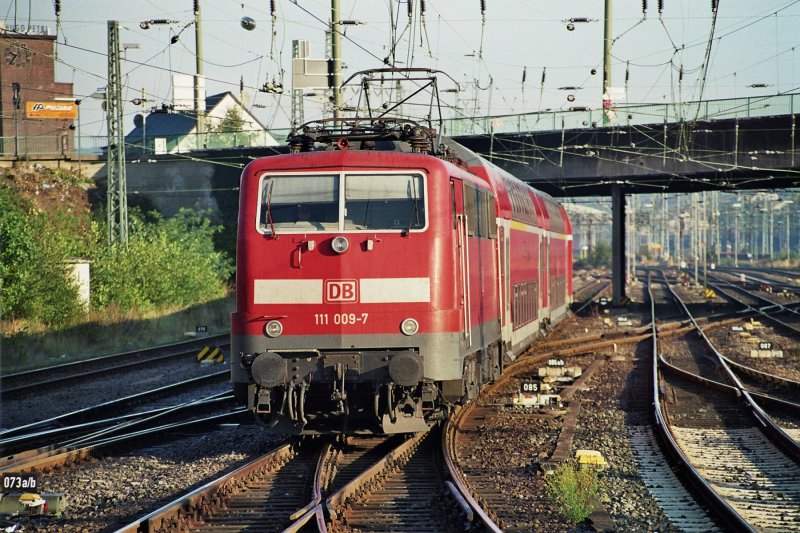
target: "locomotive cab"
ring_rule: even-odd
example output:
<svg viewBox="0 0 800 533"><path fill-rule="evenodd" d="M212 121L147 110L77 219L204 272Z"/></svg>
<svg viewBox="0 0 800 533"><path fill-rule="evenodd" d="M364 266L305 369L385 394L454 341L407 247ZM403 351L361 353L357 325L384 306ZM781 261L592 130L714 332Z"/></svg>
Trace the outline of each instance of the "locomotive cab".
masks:
<svg viewBox="0 0 800 533"><path fill-rule="evenodd" d="M429 196L447 192L448 183L438 177L443 161L423 156L411 156L416 165L410 171L408 154L380 154L350 151L337 151L272 157L260 170L253 162L243 174L242 186L256 194L242 195L237 256L237 310L232 319L232 350L239 360L232 374L237 395L264 423L280 432L394 433L423 431L430 422L446 417L446 407L435 379L445 365L431 354L452 352L457 335L439 332L457 306L451 292L437 282L436 272L447 272L452 266L441 264L446 255L433 251L443 240L436 234L449 228L449 206L430 206ZM448 373L460 375L460 367Z"/></svg>

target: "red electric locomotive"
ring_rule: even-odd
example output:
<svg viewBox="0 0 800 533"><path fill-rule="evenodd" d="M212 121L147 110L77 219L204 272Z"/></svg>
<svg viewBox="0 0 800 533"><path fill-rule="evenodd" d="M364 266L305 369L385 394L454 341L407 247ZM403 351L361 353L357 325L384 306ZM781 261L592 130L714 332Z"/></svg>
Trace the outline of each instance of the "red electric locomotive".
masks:
<svg viewBox="0 0 800 533"><path fill-rule="evenodd" d="M237 258L237 309L232 318L232 377L237 393L262 421L281 432L413 432L446 415L449 405L476 396L481 386L500 375L504 360L524 350L548 324L564 316L571 301L571 227L563 208L551 198L534 190L493 165L460 150L461 161L426 154L370 149L352 149L342 140L335 150L302 152L259 159L249 164L242 175ZM402 129L412 137L423 128Z"/></svg>
<svg viewBox="0 0 800 533"><path fill-rule="evenodd" d="M410 121L384 119L329 129L325 122L289 138L293 153L256 159L245 168L241 180L237 248L237 307L232 316L232 379L237 396L266 425L279 433L381 433L416 432L447 416L452 405L476 397L482 385L498 377L505 363L523 350L552 323L566 315L572 294L572 235L568 217L560 204L463 148L447 150L430 130Z"/></svg>

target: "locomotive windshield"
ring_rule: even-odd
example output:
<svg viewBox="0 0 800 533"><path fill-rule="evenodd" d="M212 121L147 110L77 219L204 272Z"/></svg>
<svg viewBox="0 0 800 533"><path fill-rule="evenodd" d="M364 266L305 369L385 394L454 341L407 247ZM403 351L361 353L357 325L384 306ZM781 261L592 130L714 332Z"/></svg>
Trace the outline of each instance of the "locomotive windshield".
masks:
<svg viewBox="0 0 800 533"><path fill-rule="evenodd" d="M259 213L259 229L266 233L276 232L349 231L365 230L402 231L420 230L425 227L426 218L423 176L418 174L335 174L321 175L266 176L261 182L261 203Z"/></svg>

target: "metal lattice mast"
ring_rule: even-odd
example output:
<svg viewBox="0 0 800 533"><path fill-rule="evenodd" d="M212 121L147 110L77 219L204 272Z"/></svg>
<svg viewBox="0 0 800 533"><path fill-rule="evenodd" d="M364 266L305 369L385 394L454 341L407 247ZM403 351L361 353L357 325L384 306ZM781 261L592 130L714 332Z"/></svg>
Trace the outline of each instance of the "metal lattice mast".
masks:
<svg viewBox="0 0 800 533"><path fill-rule="evenodd" d="M326 46L325 56L328 60L329 65L328 68L328 88L332 90L333 84L332 80L333 76L332 71L333 66L333 46L332 48L333 33L331 29L325 31L326 38L325 42ZM326 99L323 108L325 116L335 117L334 112L335 107L333 105L333 97L331 94L331 97Z"/></svg>
<svg viewBox="0 0 800 533"><path fill-rule="evenodd" d="M125 152L124 136L122 129L123 119L120 66L119 21L108 21L108 85L106 93L107 131L108 138L107 159L107 213L108 241L109 247L117 242L126 244L128 240L128 221L127 206Z"/></svg>
<svg viewBox="0 0 800 533"><path fill-rule="evenodd" d="M304 112L303 93L302 89L295 89L293 86L291 96L291 125L293 129L305 122L304 117ZM309 41L294 40L292 41L293 49L293 58L304 58L308 56Z"/></svg>

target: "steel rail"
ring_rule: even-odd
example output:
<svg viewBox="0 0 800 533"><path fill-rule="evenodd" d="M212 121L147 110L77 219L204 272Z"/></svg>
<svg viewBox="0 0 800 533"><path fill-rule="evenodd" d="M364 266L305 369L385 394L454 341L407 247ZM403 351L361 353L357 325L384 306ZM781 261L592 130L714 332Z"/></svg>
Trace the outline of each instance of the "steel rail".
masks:
<svg viewBox="0 0 800 533"><path fill-rule="evenodd" d="M152 427L154 422L162 417L173 416L188 408L196 409L198 406L231 401L234 397L228 393L228 397L221 397L217 395L198 401L189 402L175 406L153 410L152 412L139 414L139 418L132 418L136 415L128 415L126 421L104 427L97 431L54 444L38 448L24 447L24 445L30 446L30 440L22 439L16 443L17 452L0 459L0 469L12 465L21 464L58 455L68 451L87 447L114 439L113 434L126 429L130 433L136 427L148 428L148 424Z"/></svg>
<svg viewBox="0 0 800 533"><path fill-rule="evenodd" d="M717 349L705 332L695 321L685 304L681 301L684 311L691 319L700 336L715 356L728 377L740 391L746 405L771 440L791 456L796 462L800 463L800 444L785 432L758 404L732 369L728 363L729 359L723 356ZM677 297L668 282L667 287Z"/></svg>
<svg viewBox="0 0 800 533"><path fill-rule="evenodd" d="M193 420L163 425L118 436L104 439L74 450L54 450L52 454L44 456L20 457L18 461L7 464L0 468L0 473L14 473L35 471L71 463L79 459L90 456L95 451L114 445L135 441L143 437L161 436L171 431L196 429L207 430L210 425L238 420L249 411L245 408L240 408L229 412Z"/></svg>
<svg viewBox="0 0 800 533"><path fill-rule="evenodd" d="M344 508L348 499L353 497L365 484L383 471L391 467L413 452L430 432L430 427L427 431L414 434L414 436L405 441L392 450L381 459L368 468L363 472L327 498L325 502L325 506L329 515L333 520L337 520L339 517L338 509Z"/></svg>
<svg viewBox="0 0 800 533"><path fill-rule="evenodd" d="M200 509L216 500L222 499L227 494L231 492L237 484L241 483L265 470L270 469L283 462L290 460L295 452L293 443L285 443L274 450L229 473L225 474L148 514L118 529L115 533L146 533L182 526L188 527L193 523L194 509Z"/></svg>
<svg viewBox="0 0 800 533"><path fill-rule="evenodd" d="M496 533L502 533L502 530L496 522L494 518L490 517L489 511L484 508L473 495L465 479L453 460L455 436L460 420L471 406L466 407L458 407L456 412L448 420L442 432L442 449L445 463L455 488L462 498L487 530Z"/></svg>
<svg viewBox="0 0 800 533"><path fill-rule="evenodd" d="M786 312L794 314L800 314L797 308L800 304L800 302L795 302L779 303L774 301L759 294L750 292L746 289L731 282L712 275L716 282L709 282L708 285L737 302L765 316L770 316L767 310L775 309L779 312ZM732 295L722 287L730 288L743 293L755 299L765 303L767 305L760 307L754 307L749 305Z"/></svg>
<svg viewBox="0 0 800 533"><path fill-rule="evenodd" d="M115 412L139 404L144 401L180 391L210 382L224 380L229 377L230 373L228 370L194 378L149 390L74 411L39 421L15 427L0 431L0 447L4 444L9 437L31 431L37 428L44 428L69 424L91 417L96 417L108 412Z"/></svg>
<svg viewBox="0 0 800 533"><path fill-rule="evenodd" d="M55 372L78 370L104 364L112 363L133 358L140 358L147 359L148 357L166 354L171 355L177 351L182 354L200 348L209 343L220 342L228 344L230 334L220 334L146 348L95 357L63 364L34 369L0 376L0 388L4 391L9 388L14 381L29 381L39 376L47 376Z"/></svg>
<svg viewBox="0 0 800 533"><path fill-rule="evenodd" d="M661 405L662 401L660 391L659 366L659 345L660 339L656 325L655 299L653 299L651 277L648 276L647 294L650 300L650 306L652 329L652 387L653 409L656 433L660 438L670 456L675 461L690 483L704 498L726 524L737 531L755 532L756 530L719 495L710 484L691 463L689 459L684 453L672 432L666 415L662 410ZM670 290L676 300L680 301L674 291ZM669 289L669 284L665 278L664 282Z"/></svg>
<svg viewBox="0 0 800 533"><path fill-rule="evenodd" d="M327 525L325 520L324 509L322 503L322 488L325 478L333 467L332 463L335 459L335 450L332 444L328 442L321 452L317 464L310 502L302 508L293 513L289 518L294 521L291 525L284 529L282 533L299 533L303 528L312 518L316 518L317 529L319 533L327 533Z"/></svg>
<svg viewBox="0 0 800 533"><path fill-rule="evenodd" d="M732 360L722 354L723 359L733 368L740 373L747 375L759 381L776 384L777 386L795 389L800 389L800 381L795 380L762 371Z"/></svg>
<svg viewBox="0 0 800 533"><path fill-rule="evenodd" d="M176 406L161 407L136 413L129 413L115 417L67 426L41 430L32 433L20 435L0 441L0 445L6 454L15 454L25 453L32 448L37 448L42 453L76 444L75 439L87 438L113 430L118 431L130 427L134 424L143 422L156 417L174 414L177 407L189 408L233 400L233 395L228 391L191 404L180 404ZM9 459L0 459L0 466ZM69 441L57 439L74 439Z"/></svg>
<svg viewBox="0 0 800 533"><path fill-rule="evenodd" d="M5 384L1 385L0 398L7 399L34 391L43 387L53 387L81 381L98 376L113 374L140 367L144 364L173 359L184 356L191 355L196 350L188 349L183 351L143 358L136 361L83 371L79 373L12 386ZM51 367L47 369L41 369L51 373L59 367ZM14 379L19 380L19 374L14 374ZM115 362L111 359L106 359L105 363ZM6 376L7 380L13 376Z"/></svg>
<svg viewBox="0 0 800 533"><path fill-rule="evenodd" d="M596 290L592 291L586 301L581 304L575 309L571 312L576 315L583 311L587 307L593 302L595 298L605 290L612 282L605 280L598 280L593 283L601 283L600 287ZM585 287L580 290L586 289Z"/></svg>
<svg viewBox="0 0 800 533"><path fill-rule="evenodd" d="M715 271L731 275L744 275L745 279L749 279L759 283L765 283L773 286L778 286L789 289L787 292L796 293L800 290L800 272L794 272L794 279L789 274L778 270L766 269L730 268L728 267L717 267ZM792 281L780 280L772 280L758 277L758 275L764 275L764 274L786 278Z"/></svg>

